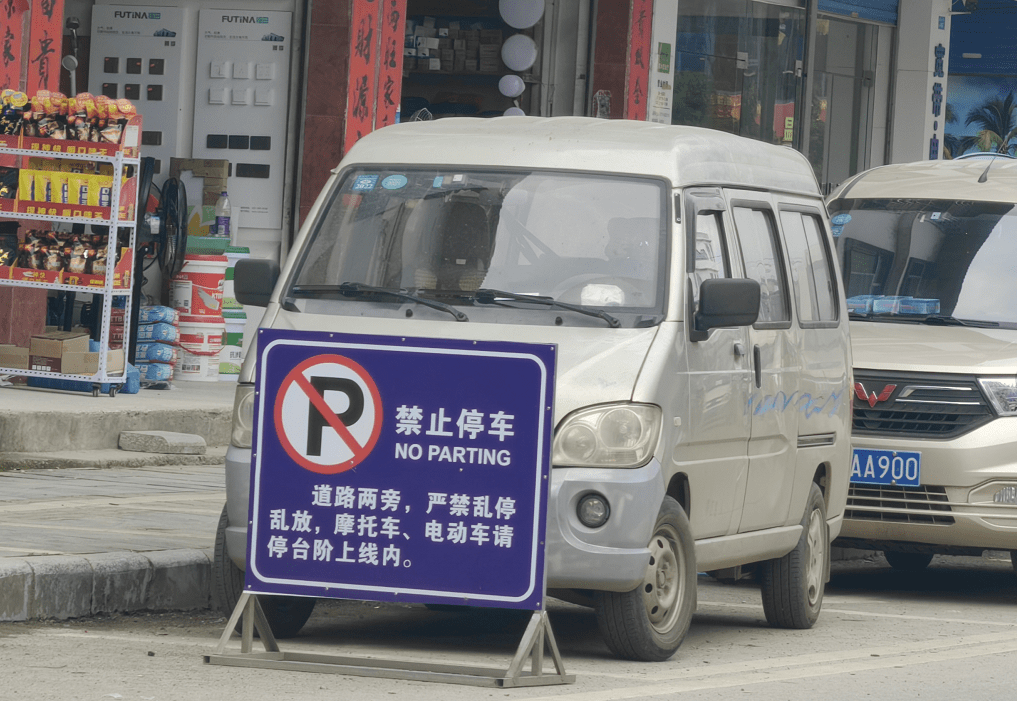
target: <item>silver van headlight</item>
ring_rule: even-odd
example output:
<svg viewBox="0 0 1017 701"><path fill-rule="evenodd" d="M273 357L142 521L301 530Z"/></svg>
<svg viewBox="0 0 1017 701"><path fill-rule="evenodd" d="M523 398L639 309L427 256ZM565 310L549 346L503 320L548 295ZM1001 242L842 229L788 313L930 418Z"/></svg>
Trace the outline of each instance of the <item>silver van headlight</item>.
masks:
<svg viewBox="0 0 1017 701"><path fill-rule="evenodd" d="M989 399L998 416L1017 416L1017 378L980 378L978 381L983 391Z"/></svg>
<svg viewBox="0 0 1017 701"><path fill-rule="evenodd" d="M238 384L236 389L233 409L231 442L235 447L244 448L250 448L252 444L252 437L255 393L253 384Z"/></svg>
<svg viewBox="0 0 1017 701"><path fill-rule="evenodd" d="M554 438L552 461L553 466L611 467L626 468L640 467L649 461L655 449L661 428L661 409L654 405L623 402L589 407L575 411L564 419Z"/></svg>

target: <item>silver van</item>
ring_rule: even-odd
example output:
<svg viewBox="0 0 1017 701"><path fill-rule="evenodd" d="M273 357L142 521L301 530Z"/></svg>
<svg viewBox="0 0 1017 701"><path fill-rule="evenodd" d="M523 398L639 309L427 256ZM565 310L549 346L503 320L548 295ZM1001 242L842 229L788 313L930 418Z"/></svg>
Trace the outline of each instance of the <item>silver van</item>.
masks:
<svg viewBox="0 0 1017 701"><path fill-rule="evenodd" d="M552 470L546 538L546 583L551 596L592 606L607 644L619 657L663 661L677 651L695 611L697 572L733 578L751 565L758 573L766 619L777 627L808 628L817 620L828 575L831 538L840 532L848 486L851 377L847 316L826 209L810 164L796 151L709 130L594 118L451 119L386 127L361 139L337 168L313 207L282 270L269 261L244 261L236 270L236 294L245 304L266 305L262 328L553 344L557 349ZM249 350L236 395L232 444L227 455L227 500L216 543L215 575L218 604L230 610L241 592L246 542L256 348ZM312 611L313 599L281 597L266 601L273 628L280 635L295 635Z"/></svg>
<svg viewBox="0 0 1017 701"><path fill-rule="evenodd" d="M1008 550L1017 569L1017 226L1017 160L987 157L883 166L857 175L832 194L829 204L848 297L855 368L852 481L845 521L838 545L881 550L892 568L926 568L934 554L979 555L986 550Z"/></svg>

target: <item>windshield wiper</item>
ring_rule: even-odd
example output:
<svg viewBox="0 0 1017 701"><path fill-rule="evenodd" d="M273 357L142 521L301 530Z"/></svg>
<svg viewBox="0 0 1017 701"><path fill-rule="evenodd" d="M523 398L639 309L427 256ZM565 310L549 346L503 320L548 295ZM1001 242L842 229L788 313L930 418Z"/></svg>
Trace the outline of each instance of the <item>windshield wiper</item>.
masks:
<svg viewBox="0 0 1017 701"><path fill-rule="evenodd" d="M474 291L474 299L480 304L497 304L497 297L541 305L553 308L574 311L578 313L603 319L613 328L617 328L622 325L617 318L603 310L584 307L558 301L550 297L523 294L487 288L483 288Z"/></svg>
<svg viewBox="0 0 1017 701"><path fill-rule="evenodd" d="M364 294L381 294L416 303L432 308L447 312L455 317L456 321L464 322L469 321L468 317L461 311L446 303L413 294L404 289L378 287L355 282L344 282L338 285L299 285L292 288L293 293L305 293L316 294L337 292L347 297L358 296Z"/></svg>
<svg viewBox="0 0 1017 701"><path fill-rule="evenodd" d="M922 323L933 325L954 325L976 327L986 327L990 328L999 327L999 322L989 321L961 319L948 315L929 315L922 318Z"/></svg>

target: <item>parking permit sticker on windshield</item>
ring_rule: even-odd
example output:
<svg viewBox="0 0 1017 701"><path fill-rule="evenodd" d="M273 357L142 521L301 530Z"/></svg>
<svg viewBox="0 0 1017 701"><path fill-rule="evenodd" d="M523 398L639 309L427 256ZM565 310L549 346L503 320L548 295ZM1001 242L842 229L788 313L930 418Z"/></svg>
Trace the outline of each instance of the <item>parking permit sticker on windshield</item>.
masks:
<svg viewBox="0 0 1017 701"><path fill-rule="evenodd" d="M351 187L351 191L355 192L370 191L374 189L379 178L379 175L360 175L355 177Z"/></svg>
<svg viewBox="0 0 1017 701"><path fill-rule="evenodd" d="M387 176L381 183L382 187L389 190L393 190L400 189L406 186L408 182L406 176L399 174Z"/></svg>

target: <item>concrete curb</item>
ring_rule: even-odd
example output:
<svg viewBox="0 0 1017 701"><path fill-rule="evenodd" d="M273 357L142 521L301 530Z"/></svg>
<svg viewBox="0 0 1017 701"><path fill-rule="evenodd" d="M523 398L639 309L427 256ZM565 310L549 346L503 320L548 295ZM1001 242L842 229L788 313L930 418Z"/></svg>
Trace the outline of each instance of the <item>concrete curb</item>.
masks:
<svg viewBox="0 0 1017 701"><path fill-rule="evenodd" d="M20 621L40 619L66 619L105 613L145 610L192 610L209 608L211 604L212 550L180 549L144 553L124 552L74 556L48 556L0 559L0 621Z"/></svg>
<svg viewBox="0 0 1017 701"><path fill-rule="evenodd" d="M98 468L170 466L178 465L187 466L208 466L225 464L226 446L213 446L207 448L204 455L182 454L164 454L131 452L118 449L56 452L48 453L0 453L0 472L8 470L23 469Z"/></svg>

